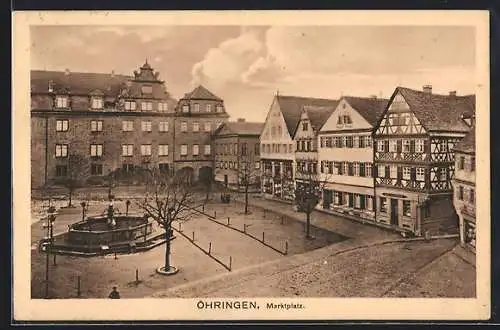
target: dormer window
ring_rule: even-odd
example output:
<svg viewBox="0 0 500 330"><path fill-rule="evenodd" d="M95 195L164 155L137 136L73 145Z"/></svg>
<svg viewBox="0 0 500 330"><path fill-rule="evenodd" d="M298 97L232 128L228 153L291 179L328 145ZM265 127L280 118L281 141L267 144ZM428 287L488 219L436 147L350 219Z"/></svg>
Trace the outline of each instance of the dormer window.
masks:
<svg viewBox="0 0 500 330"><path fill-rule="evenodd" d="M206 112L212 112L212 105L211 104L207 104L206 107Z"/></svg>
<svg viewBox="0 0 500 330"><path fill-rule="evenodd" d="M59 108L68 108L68 97L66 96L57 96L56 99L56 107Z"/></svg>
<svg viewBox="0 0 500 330"><path fill-rule="evenodd" d="M189 111L189 106L187 105L183 105L182 110L184 113L190 112Z"/></svg>
<svg viewBox="0 0 500 330"><path fill-rule="evenodd" d="M124 106L125 110L130 111L135 111L136 109L136 102L134 101L125 101Z"/></svg>
<svg viewBox="0 0 500 330"><path fill-rule="evenodd" d="M352 123L351 117L348 115L341 115L338 117L337 124L338 126L347 125L351 125Z"/></svg>
<svg viewBox="0 0 500 330"><path fill-rule="evenodd" d="M103 107L103 99L100 97L92 97L92 101L91 99L92 105L92 109L102 109Z"/></svg>
<svg viewBox="0 0 500 330"><path fill-rule="evenodd" d="M161 112L168 112L168 103L166 102L159 102L158 105L158 111Z"/></svg>
<svg viewBox="0 0 500 330"><path fill-rule="evenodd" d="M216 108L216 111L219 112L223 112L223 108L222 105L218 105Z"/></svg>
<svg viewBox="0 0 500 330"><path fill-rule="evenodd" d="M141 90L142 94L152 94L153 91L152 86L148 85L145 85L141 87Z"/></svg>
<svg viewBox="0 0 500 330"><path fill-rule="evenodd" d="M302 130L304 131L308 131L308 123L307 122L303 122L302 125Z"/></svg>
<svg viewBox="0 0 500 330"><path fill-rule="evenodd" d="M142 111L151 111L153 110L152 103L153 102L144 101L141 103L141 107Z"/></svg>

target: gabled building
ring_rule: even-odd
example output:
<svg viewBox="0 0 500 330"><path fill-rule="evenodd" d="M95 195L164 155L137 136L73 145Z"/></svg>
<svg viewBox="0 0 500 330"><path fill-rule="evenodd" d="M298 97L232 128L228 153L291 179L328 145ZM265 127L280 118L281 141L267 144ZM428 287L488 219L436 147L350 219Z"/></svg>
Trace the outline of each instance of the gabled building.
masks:
<svg viewBox="0 0 500 330"><path fill-rule="evenodd" d="M424 86L423 91L414 90L402 87L397 87L391 97L388 106L377 125L374 133L376 178L375 183L376 205L376 222L404 232L410 232L418 235L455 232L458 230L458 219L453 206L452 188L451 181L454 175L455 167L454 147L471 130L468 124L463 118L463 114L475 113L475 95L457 96L455 92L445 95L432 94L432 86Z"/></svg>
<svg viewBox="0 0 500 330"><path fill-rule="evenodd" d="M379 118L386 108L388 100L375 97L367 98L346 96L341 98L338 105L326 121L319 133L319 151L320 173L323 183L323 194L322 199L318 207L333 213L343 213L370 220L375 220L374 197L373 157L373 147L372 136L373 130Z"/></svg>
<svg viewBox="0 0 500 330"><path fill-rule="evenodd" d="M265 197L271 197L290 201L294 201L295 179L295 142L293 138L301 118L302 111L304 106L328 107L336 104L334 100L289 96L275 95L265 121L263 130L260 136L261 148L262 178L262 192Z"/></svg>
<svg viewBox="0 0 500 330"><path fill-rule="evenodd" d="M112 73L93 73L45 71L31 71L31 179L33 188L55 184L69 175L69 158L75 156L82 157L81 172L85 169L88 182L94 182L98 184L110 173L117 170L131 171L137 166L141 167L150 164L166 169L174 160L168 150L173 144L172 121L176 100L171 97L159 75L147 62L132 76L119 75Z"/></svg>
<svg viewBox="0 0 500 330"><path fill-rule="evenodd" d="M175 122L174 127L175 141L173 153L174 157L174 165L175 171L184 171L195 179L213 178L213 162L214 156L212 142L212 134L218 127L227 121L229 116L226 111L223 100L204 87L200 85L190 92L185 94L178 102L175 111Z"/></svg>
<svg viewBox="0 0 500 330"><path fill-rule="evenodd" d="M260 191L260 144L259 137L262 131L263 123L247 122L243 119L238 119L238 122L226 122L216 129L213 135L215 159L214 158L215 180L223 184L224 186L239 190L242 184L241 179L245 173L252 177L252 185L259 183L257 187L251 187ZM251 167L247 169L242 168L247 165ZM246 173L241 172L246 170Z"/></svg>
<svg viewBox="0 0 500 330"><path fill-rule="evenodd" d="M318 133L325 122L334 110L335 108L333 103L332 106L326 107L303 105L300 119L295 130L294 140L295 144L295 177L296 185L300 185L304 181L312 180L317 181L319 180L318 155Z"/></svg>
<svg viewBox="0 0 500 330"><path fill-rule="evenodd" d="M475 146L475 127L473 127L469 133L465 136L463 140L456 145L454 149L455 155L455 175L453 179L454 196L453 200L455 208L459 218L460 238L462 244L468 246L474 251L476 247L476 191L475 187L476 171Z"/></svg>

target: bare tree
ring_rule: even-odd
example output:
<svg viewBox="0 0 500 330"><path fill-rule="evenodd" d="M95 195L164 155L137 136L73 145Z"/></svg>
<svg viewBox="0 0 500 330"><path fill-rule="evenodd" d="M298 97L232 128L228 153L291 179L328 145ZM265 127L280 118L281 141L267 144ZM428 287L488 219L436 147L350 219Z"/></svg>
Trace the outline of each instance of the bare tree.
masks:
<svg viewBox="0 0 500 330"><path fill-rule="evenodd" d="M321 197L325 184L329 180L318 173L317 164L313 161L302 160L306 163L304 167L298 166L296 178L297 176L295 191L295 200L298 211L306 214L306 237L310 239L313 238L310 233L310 229L311 215L321 199ZM310 166L311 164L315 165Z"/></svg>
<svg viewBox="0 0 500 330"><path fill-rule="evenodd" d="M156 168L143 170L148 174L146 181L147 191L143 200L137 202L137 206L144 211L147 216L152 218L165 230L166 246L164 266L160 269L169 272L172 268L170 262L172 230L172 224L175 222L181 222L189 220L195 213L193 206L195 203L195 196L193 188L189 183L189 178L185 175L175 175L170 172L163 172Z"/></svg>
<svg viewBox="0 0 500 330"><path fill-rule="evenodd" d="M248 205L248 200L249 188L261 185L260 184L260 163L256 159L253 153L246 153L245 155L241 155L239 160L239 164L237 169L238 189L242 186L244 190L245 201L244 208L244 214L249 214Z"/></svg>
<svg viewBox="0 0 500 330"><path fill-rule="evenodd" d="M66 176L62 179L61 183L68 191L68 207L72 207L72 198L76 190L84 185L84 180L89 176L88 161L82 155L78 154L69 154L67 162L67 171Z"/></svg>

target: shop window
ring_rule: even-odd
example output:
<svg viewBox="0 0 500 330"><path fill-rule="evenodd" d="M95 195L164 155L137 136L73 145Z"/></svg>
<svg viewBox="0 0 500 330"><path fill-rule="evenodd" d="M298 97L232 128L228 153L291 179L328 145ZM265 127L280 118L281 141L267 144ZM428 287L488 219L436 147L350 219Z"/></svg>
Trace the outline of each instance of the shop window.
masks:
<svg viewBox="0 0 500 330"><path fill-rule="evenodd" d="M410 217L411 215L411 202L408 200L404 200L403 203L403 215L406 216Z"/></svg>
<svg viewBox="0 0 500 330"><path fill-rule="evenodd" d="M379 202L380 200L380 209L379 209L381 213L387 213L387 198L383 197L380 197Z"/></svg>

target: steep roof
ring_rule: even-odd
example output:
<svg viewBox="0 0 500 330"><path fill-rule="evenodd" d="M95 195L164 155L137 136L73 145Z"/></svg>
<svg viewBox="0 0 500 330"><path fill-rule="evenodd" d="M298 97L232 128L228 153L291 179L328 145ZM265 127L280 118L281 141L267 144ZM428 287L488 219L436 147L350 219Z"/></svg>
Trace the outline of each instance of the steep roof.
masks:
<svg viewBox="0 0 500 330"><path fill-rule="evenodd" d="M307 112L308 117L312 127L315 132L318 132L330 116L335 109L334 107L318 107L314 106L314 107L307 105L303 107L303 110Z"/></svg>
<svg viewBox="0 0 500 330"><path fill-rule="evenodd" d="M127 81L133 79L130 76L107 73L94 73L72 72L53 71L31 70L31 91L37 93L48 93L49 81L52 81L54 91L57 91L66 88L75 94L89 94L96 90L100 90L106 95L117 95L126 82Z"/></svg>
<svg viewBox="0 0 500 330"><path fill-rule="evenodd" d="M428 131L445 131L468 132L471 128L460 118L464 114L471 114L475 113L475 95L457 96L433 94L402 87L397 87L394 94L395 95L400 92L417 118L426 129Z"/></svg>
<svg viewBox="0 0 500 330"><path fill-rule="evenodd" d="M200 85L190 92L185 94L181 99L184 100L209 100L222 101L222 99L211 92L203 86L201 85Z"/></svg>
<svg viewBox="0 0 500 330"><path fill-rule="evenodd" d="M474 153L475 153L475 126L473 126L470 131L470 132L466 134L464 138L455 146L454 150L459 152Z"/></svg>
<svg viewBox="0 0 500 330"><path fill-rule="evenodd" d="M372 125L376 125L377 122L385 110L389 101L388 99L381 99L373 97L372 98L356 97L350 96L346 96L342 97L349 103L349 105L353 108L366 120Z"/></svg>
<svg viewBox="0 0 500 330"><path fill-rule="evenodd" d="M304 97L292 96L277 95L276 99L279 105L285 121L290 136L294 136L302 111L304 106L317 107L328 107L335 108L339 102L338 100Z"/></svg>
<svg viewBox="0 0 500 330"><path fill-rule="evenodd" d="M254 135L259 136L263 129L265 123L249 122L228 122L221 125L214 134L217 135L224 135L220 134L225 126L229 132L229 134L244 135Z"/></svg>

